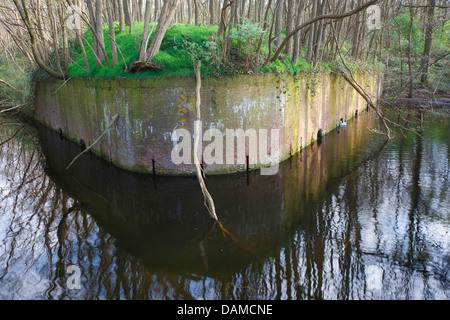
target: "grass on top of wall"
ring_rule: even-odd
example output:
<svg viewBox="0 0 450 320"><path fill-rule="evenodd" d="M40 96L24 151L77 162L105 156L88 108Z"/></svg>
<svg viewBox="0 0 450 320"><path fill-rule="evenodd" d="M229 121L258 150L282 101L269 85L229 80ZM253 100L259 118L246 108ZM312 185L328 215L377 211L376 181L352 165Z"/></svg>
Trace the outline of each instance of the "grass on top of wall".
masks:
<svg viewBox="0 0 450 320"><path fill-rule="evenodd" d="M259 25L249 25L245 28L241 28L241 33L234 28L232 33L231 48L231 58L224 62L222 58L222 53L217 36L218 26L178 24L173 24L167 31L164 38L159 53L151 60L164 68L159 72L149 71L133 73L127 72L122 57L118 50L118 64L114 67L108 67L106 61L103 61L103 67L98 67L92 50L85 43L85 48L90 68L86 71L80 46L76 47L77 55L74 62L69 67L69 77L114 79L118 78L149 78L173 76L194 76L194 66L197 59L202 59L202 75L244 74L256 72L267 73L285 73L296 74L303 71L309 71L313 69L310 63L301 58L295 66L291 63L289 56L261 68L261 55L266 56L269 50L264 44L268 42L264 38L260 53L259 63L255 63L255 52L261 36L266 37ZM144 25L142 21L133 24L131 34L128 27L122 33L115 26L115 35L116 41L128 67L133 62L138 61ZM106 24L104 28L105 47L109 61L112 66L111 43L109 36L109 29ZM83 35L93 49L94 38L90 30ZM241 54L238 53L238 39L241 39ZM154 29L149 41L151 43L154 33ZM213 41L209 40L212 35L215 39ZM148 28L152 30L153 24ZM248 33L242 33L244 29Z"/></svg>
<svg viewBox="0 0 450 320"><path fill-rule="evenodd" d="M160 52L151 60L163 67L163 71L159 72L146 71L133 74L125 71L125 65L118 50L118 64L114 67L112 66L111 49L111 43L110 38L105 34L110 32L107 25L104 30L106 52L112 67L108 67L106 61L103 62L103 67L98 67L93 52L86 44L85 47L90 68L86 73L83 57L81 53L81 48L77 47L78 55L74 62L69 67L69 77L116 78L144 78L168 76L181 76L194 75L193 60L186 47L186 43L194 43L200 46L204 46L208 40L210 36L216 33L218 28L217 26L200 26L181 24L174 24L168 30L161 45ZM128 66L139 59L139 52L142 41L143 28L144 26L143 22L136 22L132 28L132 33L130 33L128 28L120 33L116 25L115 33L116 41ZM90 30L83 36L93 48L93 36ZM151 43L153 35L148 42ZM149 25L151 31L152 24Z"/></svg>

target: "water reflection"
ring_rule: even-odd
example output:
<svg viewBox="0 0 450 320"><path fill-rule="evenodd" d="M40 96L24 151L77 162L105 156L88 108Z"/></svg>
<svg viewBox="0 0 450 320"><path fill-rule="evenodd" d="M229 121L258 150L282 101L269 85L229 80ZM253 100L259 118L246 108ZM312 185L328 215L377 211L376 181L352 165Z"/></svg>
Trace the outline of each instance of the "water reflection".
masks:
<svg viewBox="0 0 450 320"><path fill-rule="evenodd" d="M328 134L322 141L282 164L277 176L261 176L255 171L248 175L208 176L206 181L215 201L218 214L222 222L239 240L238 244L226 239L208 217L196 178L156 177L125 172L92 155L85 155L66 172L65 167L82 150L45 128L38 128L42 151L28 143L26 132L0 149L0 298L5 299L355 299L448 299L449 227L448 209L450 202L448 190L449 121L433 122L425 117L424 137L397 135L396 139L385 145L381 137L366 130L374 125L373 115L363 114L338 133ZM68 290L66 269L70 264L79 266L82 273L80 290ZM2 127L2 137L10 136L14 129Z"/></svg>

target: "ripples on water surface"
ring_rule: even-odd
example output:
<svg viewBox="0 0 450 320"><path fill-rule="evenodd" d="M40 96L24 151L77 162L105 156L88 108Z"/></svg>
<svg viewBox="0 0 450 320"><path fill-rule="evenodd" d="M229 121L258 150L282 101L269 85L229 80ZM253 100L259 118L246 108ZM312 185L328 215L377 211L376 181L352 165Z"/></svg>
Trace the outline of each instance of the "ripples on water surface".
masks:
<svg viewBox="0 0 450 320"><path fill-rule="evenodd" d="M385 146L382 137L367 130L375 124L372 114L364 113L339 132L334 132L281 165L278 176L260 176L258 171L247 175L207 177L207 184L216 203L217 212L224 226L236 236L238 243L224 237L209 219L196 178L156 177L125 172L92 155L85 155L66 172L64 167L82 150L45 128L23 130L16 138L0 147L0 299L449 299L449 159L450 129L448 121L426 115L423 139L409 133L406 138L399 134ZM81 271L81 289L67 289L68 265L78 265ZM18 126L4 123L17 121L2 118L1 141L13 134Z"/></svg>

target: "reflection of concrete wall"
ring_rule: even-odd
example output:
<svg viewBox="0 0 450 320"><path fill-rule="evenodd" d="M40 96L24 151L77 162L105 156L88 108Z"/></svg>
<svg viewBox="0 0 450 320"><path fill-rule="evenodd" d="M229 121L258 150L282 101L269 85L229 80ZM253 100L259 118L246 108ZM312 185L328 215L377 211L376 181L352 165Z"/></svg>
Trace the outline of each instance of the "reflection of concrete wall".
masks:
<svg viewBox="0 0 450 320"><path fill-rule="evenodd" d="M152 172L154 159L157 174L191 174L195 170L193 165L173 165L170 156L173 145L171 135L174 129L185 128L193 132L193 124L195 117L195 78L163 78L139 80L103 80L73 79L64 84L58 80L38 83L36 116L37 120L56 130L61 129L64 135L75 142L84 140L88 146L101 134L115 114L120 114L117 122L94 148L93 152L120 167L137 172ZM225 134L225 129L280 129L280 152L282 160L314 141L320 128L325 133L335 128L340 118L351 118L357 110L365 109L365 101L341 78L333 74L323 74L295 76L267 74L218 78L206 78L202 80L202 111L203 129L216 128ZM244 165L214 165L206 166L205 171L210 174L217 174L245 170ZM372 95L377 96L380 89L375 79L359 75L357 79Z"/></svg>
<svg viewBox="0 0 450 320"><path fill-rule="evenodd" d="M236 246L233 241L226 241L217 227L211 233L211 219L204 205L203 197L195 177L176 177L139 174L120 169L97 157L86 154L79 158L69 170L64 170L69 162L80 152L80 148L64 139L60 139L56 133L42 126L38 126L42 149L45 154L47 173L66 193L77 199L81 208L90 214L103 229L117 239L119 245L145 262L157 266L162 266L182 272L186 271L205 272L199 245L204 241L204 251L208 258L210 269L222 274L246 264L256 256L263 258L277 251L281 243L292 235L293 230L298 230L311 218L323 196L331 193L338 186L338 182L371 154L376 143L373 135L368 134L367 127L373 127L375 119L369 112L357 118L344 130L328 135L320 144L316 143L281 164L278 173L272 176L262 176L256 171L245 174L207 176L208 189L214 200L219 219L227 229L235 235L241 246Z"/></svg>

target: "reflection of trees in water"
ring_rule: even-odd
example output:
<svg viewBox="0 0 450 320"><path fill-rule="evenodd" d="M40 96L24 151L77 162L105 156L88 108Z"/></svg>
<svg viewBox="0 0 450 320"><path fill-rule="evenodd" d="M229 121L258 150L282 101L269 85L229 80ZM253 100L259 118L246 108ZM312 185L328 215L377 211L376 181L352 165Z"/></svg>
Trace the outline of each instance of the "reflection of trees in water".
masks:
<svg viewBox="0 0 450 320"><path fill-rule="evenodd" d="M359 169L361 173L358 185L367 191L359 196L358 202L365 205L359 213L363 237L361 246L365 254L373 255L379 263L383 265L384 273L383 285L389 286L387 292L394 298L436 298L435 294L443 291L434 289L449 286L441 281L442 275L439 265L448 264L448 253L445 248L448 244L448 238L439 234L448 222L432 216L424 202L434 202L437 195L424 190L439 188L442 175L445 171L446 156L438 158L436 150L448 149L446 144L440 144L438 149L435 142L429 141L424 142L418 135L411 139L402 138L387 149L383 156L376 157ZM449 205L448 192L447 199L440 204L440 212L444 212ZM369 202L365 196L370 195Z"/></svg>
<svg viewBox="0 0 450 320"><path fill-rule="evenodd" d="M213 298L272 299L346 299L369 298L397 299L418 298L443 298L448 285L448 218L444 213L450 202L448 188L448 145L431 141L423 142L419 137L406 140L402 138L393 141L378 153L354 169L339 183L325 187L320 179L340 169L341 163L332 162L324 166L314 167L314 163L326 160L322 153L300 158L302 164L296 176L299 191L289 197L298 196L300 202L310 195L313 200L293 205L290 210L303 210L307 219L302 219L289 236L281 242L279 250L265 259L262 264L248 264L232 273L214 276L176 274L142 261L120 248L117 240L103 230L86 210L70 196L62 191L44 172L44 160L38 152L13 139L0 149L0 298L23 298L62 299L66 298L101 299L209 299ZM66 268L72 264L78 265L82 273L82 290L69 290L66 286ZM377 291L368 288L366 269L370 264L381 267L382 289ZM318 150L326 153L334 152L325 141ZM318 177L315 184L308 183L314 177ZM294 200L286 198L286 204Z"/></svg>
<svg viewBox="0 0 450 320"><path fill-rule="evenodd" d="M402 138L393 146L386 146L381 154L371 158L349 174L339 186L320 200L313 210L312 219L283 246L279 255L267 260L258 279L242 279L242 275L254 273L246 272L235 276L236 289L233 297L256 297L290 299L350 299L371 298L394 299L447 299L446 292L449 286L448 218L445 213L450 203L445 180L448 175L448 148L446 144L437 146L433 141L424 141L419 137L406 140ZM376 291L368 286L367 266L379 266L381 289Z"/></svg>
<svg viewBox="0 0 450 320"><path fill-rule="evenodd" d="M28 148L18 141L12 140L0 148L0 208L1 212L0 229L0 298L5 299L39 298L43 299L89 298L125 299L146 298L151 299L171 297L177 298L190 296L189 291L183 292L183 286L189 289L189 284L183 284L177 276L155 275L137 260L123 251L116 248L114 239L103 231L89 215L85 214L77 202L65 193L46 175L42 158L37 150ZM79 265L82 273L82 290L69 290L66 286L66 269L70 264Z"/></svg>

